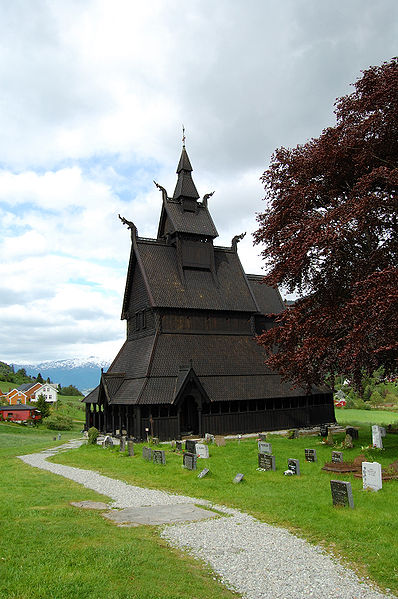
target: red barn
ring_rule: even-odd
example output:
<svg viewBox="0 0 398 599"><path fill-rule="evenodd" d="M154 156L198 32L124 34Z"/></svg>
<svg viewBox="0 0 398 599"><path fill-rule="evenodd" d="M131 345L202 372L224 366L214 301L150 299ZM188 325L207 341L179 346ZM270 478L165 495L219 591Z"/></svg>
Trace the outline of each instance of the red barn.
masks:
<svg viewBox="0 0 398 599"><path fill-rule="evenodd" d="M28 404L18 404L20 405L6 406L0 406L0 421L9 420L16 422L37 421L41 419L41 414L39 410L35 407Z"/></svg>

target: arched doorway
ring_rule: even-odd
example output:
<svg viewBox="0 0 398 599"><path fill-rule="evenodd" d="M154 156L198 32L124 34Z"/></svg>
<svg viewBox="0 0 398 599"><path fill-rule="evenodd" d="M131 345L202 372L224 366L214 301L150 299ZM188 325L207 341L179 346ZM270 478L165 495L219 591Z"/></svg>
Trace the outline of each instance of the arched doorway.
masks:
<svg viewBox="0 0 398 599"><path fill-rule="evenodd" d="M181 405L180 410L180 431L181 435L185 435L192 434L197 435L199 432L199 416L197 403L192 395L187 395L184 399Z"/></svg>

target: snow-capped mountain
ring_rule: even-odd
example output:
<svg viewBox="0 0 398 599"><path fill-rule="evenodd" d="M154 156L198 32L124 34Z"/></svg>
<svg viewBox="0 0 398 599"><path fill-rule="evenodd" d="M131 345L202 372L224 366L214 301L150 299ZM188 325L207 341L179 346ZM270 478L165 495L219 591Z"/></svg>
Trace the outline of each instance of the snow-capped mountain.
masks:
<svg viewBox="0 0 398 599"><path fill-rule="evenodd" d="M51 361L47 361L36 364L14 364L15 371L23 367L29 376L36 376L39 372L45 380L48 376L54 383L59 383L63 386L73 385L77 387L81 392L85 394L90 390L98 385L100 377L100 371L102 367L106 371L111 362L94 357L90 357L86 359L78 358Z"/></svg>

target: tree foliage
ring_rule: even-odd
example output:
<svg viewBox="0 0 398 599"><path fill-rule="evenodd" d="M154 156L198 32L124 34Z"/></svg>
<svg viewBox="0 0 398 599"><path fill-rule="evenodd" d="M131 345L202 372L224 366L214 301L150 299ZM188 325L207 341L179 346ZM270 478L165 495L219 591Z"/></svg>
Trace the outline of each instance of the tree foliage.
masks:
<svg viewBox="0 0 398 599"><path fill-rule="evenodd" d="M42 419L49 417L51 412L50 407L48 401L47 403L43 394L40 394L37 400L36 407L41 413Z"/></svg>
<svg viewBox="0 0 398 599"><path fill-rule="evenodd" d="M390 372L396 368L398 328L397 210L398 162L398 58L379 66L370 67L354 85L354 92L339 99L335 102L336 126L325 129L319 137L293 149L279 148L274 153L269 167L262 177L266 193L267 208L258 217L259 227L255 234L255 243L265 245L262 252L268 271L264 281L271 286L282 285L289 292L296 292L303 298L277 318L277 326L261 335L258 341L266 348L267 364L297 384L308 386L322 382L328 373L345 373L359 383L363 372L371 372L381 365Z"/></svg>
<svg viewBox="0 0 398 599"><path fill-rule="evenodd" d="M73 385L69 385L65 387L63 387L59 386L58 390L60 395L71 396L83 396L83 395L80 390Z"/></svg>

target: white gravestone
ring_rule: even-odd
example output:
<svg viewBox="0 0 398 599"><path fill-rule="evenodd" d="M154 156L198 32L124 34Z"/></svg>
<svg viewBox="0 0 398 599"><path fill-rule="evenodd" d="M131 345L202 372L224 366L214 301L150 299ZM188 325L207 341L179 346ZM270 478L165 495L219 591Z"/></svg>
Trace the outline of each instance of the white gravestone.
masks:
<svg viewBox="0 0 398 599"><path fill-rule="evenodd" d="M377 462L362 462L362 473L363 487L364 489L369 488L375 491L381 490L382 486L382 475L381 464Z"/></svg>
<svg viewBox="0 0 398 599"><path fill-rule="evenodd" d="M271 443L266 442L262 441L258 441L258 453L267 454L272 454L272 447Z"/></svg>
<svg viewBox="0 0 398 599"><path fill-rule="evenodd" d="M383 447L381 431L380 427L377 425L373 425L372 428L372 444L374 448L383 449Z"/></svg>
<svg viewBox="0 0 398 599"><path fill-rule="evenodd" d="M209 458L209 447L205 444L196 443L195 450L198 457L198 458L202 458L206 459Z"/></svg>

